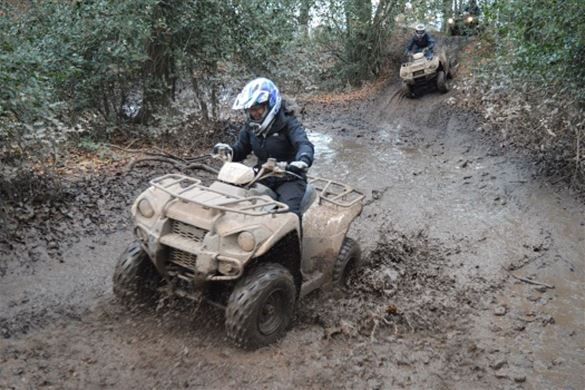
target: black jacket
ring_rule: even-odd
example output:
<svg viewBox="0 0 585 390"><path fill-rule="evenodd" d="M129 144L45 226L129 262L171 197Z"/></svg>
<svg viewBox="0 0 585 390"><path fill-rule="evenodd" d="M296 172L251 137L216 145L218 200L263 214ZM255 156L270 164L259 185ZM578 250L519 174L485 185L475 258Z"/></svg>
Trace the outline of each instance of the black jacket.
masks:
<svg viewBox="0 0 585 390"><path fill-rule="evenodd" d="M308 139L305 130L297 119L292 111L287 110L284 103L266 137L260 136L256 136L253 131L248 125L244 125L240 132L238 141L232 146L233 150L233 161L237 162L243 160L252 152L258 157L258 167L265 162L271 157L279 161L284 161L288 162L297 161L303 161L311 167L314 156L314 148L312 143Z"/></svg>
<svg viewBox="0 0 585 390"><path fill-rule="evenodd" d="M434 45L435 47L435 42L433 38L426 32L423 37L419 40L415 37L413 37L406 48L406 52L414 51L415 53L421 51L425 48L427 48L429 53L433 53Z"/></svg>

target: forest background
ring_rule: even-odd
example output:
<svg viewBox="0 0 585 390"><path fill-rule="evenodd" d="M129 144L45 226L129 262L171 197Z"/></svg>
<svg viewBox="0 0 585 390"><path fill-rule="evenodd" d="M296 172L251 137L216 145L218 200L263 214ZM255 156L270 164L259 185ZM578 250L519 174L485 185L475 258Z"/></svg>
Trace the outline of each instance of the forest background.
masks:
<svg viewBox="0 0 585 390"><path fill-rule="evenodd" d="M247 80L260 75L271 78L289 95L336 93L366 87L379 79L396 80L402 52L415 24L423 21L435 35L444 36L445 19L465 8L466 1L458 0L105 0L1 0L0 13L0 217L11 205L44 202L59 192L61 176L57 171L70 154L82 150L99 154L102 143L126 144L139 138L141 143L165 142L190 148L204 145L231 125L234 118L224 113L234 94ZM582 192L585 180L585 160L583 156L585 84L585 7L581 0L537 0L523 1L479 0L481 10L479 34L467 38L470 49L459 55L467 65L456 79L461 104L483 116L492 125L494 139L506 139L542 163L548 173L559 176L558 180Z"/></svg>

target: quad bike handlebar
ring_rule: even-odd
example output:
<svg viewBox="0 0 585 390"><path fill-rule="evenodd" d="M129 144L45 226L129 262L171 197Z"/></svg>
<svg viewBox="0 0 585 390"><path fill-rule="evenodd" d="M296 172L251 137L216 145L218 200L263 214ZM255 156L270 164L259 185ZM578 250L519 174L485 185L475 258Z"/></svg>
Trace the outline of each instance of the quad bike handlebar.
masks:
<svg viewBox="0 0 585 390"><path fill-rule="evenodd" d="M268 177L274 176L275 177L281 177L285 175L289 175L293 176L297 178L304 179L303 177L287 169L289 165L288 162L282 161L278 162L275 158L269 158L261 167L258 173L253 182L249 183L252 185L256 182Z"/></svg>
<svg viewBox="0 0 585 390"><path fill-rule="evenodd" d="M274 158L268 158L268 160L259 167L254 177L246 186L248 188L260 181L269 177L282 177L285 175L289 175L300 179L304 179L302 176L288 170L288 162L284 161L278 161ZM218 159L226 163L232 162L233 155L229 149L224 149L215 154L211 154L211 157Z"/></svg>

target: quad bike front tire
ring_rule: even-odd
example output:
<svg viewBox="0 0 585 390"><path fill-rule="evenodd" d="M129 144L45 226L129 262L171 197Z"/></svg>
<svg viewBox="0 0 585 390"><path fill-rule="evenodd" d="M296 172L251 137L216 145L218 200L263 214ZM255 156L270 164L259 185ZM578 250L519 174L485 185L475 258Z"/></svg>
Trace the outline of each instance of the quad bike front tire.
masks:
<svg viewBox="0 0 585 390"><path fill-rule="evenodd" d="M343 242L341 248L334 265L332 281L335 286L341 287L345 286L348 276L352 270L358 268L361 264L361 250L358 243L349 237L346 237Z"/></svg>
<svg viewBox="0 0 585 390"><path fill-rule="evenodd" d="M158 294L157 288L160 286L162 279L158 272L139 242L133 241L126 249L119 258L115 267L113 278L113 291L115 296L123 302L128 304L147 303L153 302L157 298Z"/></svg>
<svg viewBox="0 0 585 390"><path fill-rule="evenodd" d="M450 87L447 78L447 76L444 71L443 72L442 70L438 72L437 76L436 85L437 83L437 88L441 93L445 93L449 91Z"/></svg>
<svg viewBox="0 0 585 390"><path fill-rule="evenodd" d="M409 84L405 83L403 83L402 88L402 93L405 97L410 98L414 98L415 96L413 89Z"/></svg>
<svg viewBox="0 0 585 390"><path fill-rule="evenodd" d="M226 311L226 332L228 337L237 345L243 348L252 349L268 345L283 337L292 321L297 292L292 274L282 265L273 263L263 263L254 268L236 284L229 298Z"/></svg>

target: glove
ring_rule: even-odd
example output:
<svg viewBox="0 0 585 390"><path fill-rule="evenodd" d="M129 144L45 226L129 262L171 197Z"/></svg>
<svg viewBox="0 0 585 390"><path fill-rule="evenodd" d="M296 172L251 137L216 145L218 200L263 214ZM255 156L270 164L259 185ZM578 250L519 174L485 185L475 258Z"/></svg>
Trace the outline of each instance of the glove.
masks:
<svg viewBox="0 0 585 390"><path fill-rule="evenodd" d="M228 154L233 155L233 149L229 145L222 143L218 143L213 147L212 154L215 155L224 154Z"/></svg>
<svg viewBox="0 0 585 390"><path fill-rule="evenodd" d="M291 172L300 175L302 175L306 173L308 169L308 165L306 162L302 161L293 161L287 165L286 169Z"/></svg>
<svg viewBox="0 0 585 390"><path fill-rule="evenodd" d="M431 60L433 58L433 54L428 52L427 52L425 56L428 60Z"/></svg>

